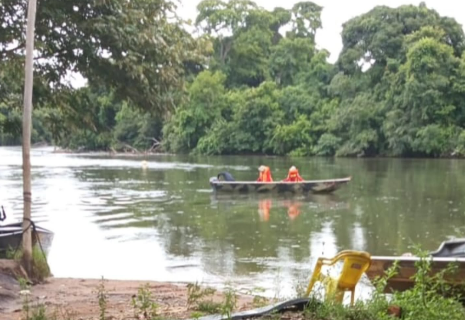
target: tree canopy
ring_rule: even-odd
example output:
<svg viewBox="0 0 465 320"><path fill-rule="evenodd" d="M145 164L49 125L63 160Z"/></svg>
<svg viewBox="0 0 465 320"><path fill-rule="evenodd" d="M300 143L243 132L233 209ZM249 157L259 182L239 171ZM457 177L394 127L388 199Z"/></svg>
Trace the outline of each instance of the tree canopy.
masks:
<svg viewBox="0 0 465 320"><path fill-rule="evenodd" d="M315 45L315 35L322 26L321 15L323 8L310 1L299 2L289 9L281 8L266 10L250 0L203 0L198 5L198 14L194 26L199 33L187 33L184 22L175 16L175 4L165 0L131 0L81 1L78 5L56 0L42 0L38 10L35 104L40 107L35 112L35 141L44 140L71 148L106 149L125 147L150 148L154 141L162 141L164 151L206 154L255 154L345 156L465 156L465 36L461 25L451 18L441 16L423 3L418 6L407 5L394 8L380 6L343 24L342 36L343 48L335 64L327 62L329 53ZM25 0L6 0L0 10L0 19L5 28L0 30L0 129L3 144L16 142L21 94L21 69L24 41ZM87 87L75 89L62 80L70 71L81 73L88 81Z"/></svg>
<svg viewBox="0 0 465 320"><path fill-rule="evenodd" d="M141 109L160 114L173 110L179 99L183 90L185 65L193 62L198 63L199 42L184 29L182 21L176 17L174 2L162 0L107 0L103 1L85 0L78 3L58 0L43 0L38 4L35 35L34 106L41 107L72 109L81 117L89 117L85 110L78 110L80 95L65 78L71 73L78 73L87 78L89 91L98 91L100 87L104 87L121 101L127 100ZM12 133L3 123L9 123L9 113L19 106L22 79L19 71L22 67L24 59L26 8L28 1L18 0L3 0L0 9L0 100L1 119L0 124L3 132Z"/></svg>

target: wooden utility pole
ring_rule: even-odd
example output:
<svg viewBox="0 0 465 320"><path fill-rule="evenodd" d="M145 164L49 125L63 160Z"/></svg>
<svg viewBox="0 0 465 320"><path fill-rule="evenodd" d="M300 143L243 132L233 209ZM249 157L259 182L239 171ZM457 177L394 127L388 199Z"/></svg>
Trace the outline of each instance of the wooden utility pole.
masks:
<svg viewBox="0 0 465 320"><path fill-rule="evenodd" d="M32 198L31 195L31 164L30 159L31 139L32 117L32 102L33 80L33 68L34 34L37 0L28 0L27 22L26 41L25 76L24 97L22 145L23 161L23 237L22 241L23 247L23 264L29 276L32 270L32 243L31 232L32 226L30 226Z"/></svg>

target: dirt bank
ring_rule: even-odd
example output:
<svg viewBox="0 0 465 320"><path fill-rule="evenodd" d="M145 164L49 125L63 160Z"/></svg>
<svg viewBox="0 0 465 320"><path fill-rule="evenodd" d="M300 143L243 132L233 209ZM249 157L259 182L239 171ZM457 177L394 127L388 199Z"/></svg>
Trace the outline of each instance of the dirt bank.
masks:
<svg viewBox="0 0 465 320"><path fill-rule="evenodd" d="M187 306L187 284L179 284L142 281L129 281L105 280L104 285L107 292L107 318L116 320L133 317L134 313L130 298L137 294L139 288L148 283L154 301L158 306L158 313L165 319L186 319L191 317L193 310L189 310ZM84 279L51 278L46 283L34 286L30 289L32 305L42 304L46 306L48 312L58 312L58 319L65 318L64 314L71 315L70 319L98 319L99 313L99 308L97 294L97 289L102 280ZM19 294L19 286L15 284L7 284L3 281L0 285L0 290L9 291L9 297L0 295L0 320L6 320L22 319L22 298ZM252 308L253 297L247 296L238 296L236 310L244 310ZM222 293L217 292L213 297L214 301L221 302L224 298Z"/></svg>

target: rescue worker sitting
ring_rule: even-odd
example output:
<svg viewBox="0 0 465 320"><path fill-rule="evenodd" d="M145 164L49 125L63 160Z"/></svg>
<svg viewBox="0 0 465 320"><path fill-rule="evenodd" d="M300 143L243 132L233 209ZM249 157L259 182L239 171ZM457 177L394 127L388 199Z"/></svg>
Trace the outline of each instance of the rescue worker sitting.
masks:
<svg viewBox="0 0 465 320"><path fill-rule="evenodd" d="M294 166L292 166L289 170L289 172L287 178L282 181L287 182L300 182L305 180L300 176L298 171L296 167Z"/></svg>
<svg viewBox="0 0 465 320"><path fill-rule="evenodd" d="M257 182L273 182L273 180L271 176L271 172L269 167L263 165L259 167L259 177L257 180Z"/></svg>

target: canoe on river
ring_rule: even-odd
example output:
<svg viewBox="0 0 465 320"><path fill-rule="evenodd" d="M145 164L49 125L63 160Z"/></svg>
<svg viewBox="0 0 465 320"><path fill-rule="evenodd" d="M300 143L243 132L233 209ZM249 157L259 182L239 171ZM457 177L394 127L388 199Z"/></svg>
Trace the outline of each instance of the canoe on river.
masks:
<svg viewBox="0 0 465 320"><path fill-rule="evenodd" d="M212 177L210 180L210 184L215 191L228 192L274 192L283 193L287 192L298 193L331 193L350 181L351 177L338 179L320 180L315 180L296 182L284 182L280 181L270 182L242 181L224 181L220 180L216 177Z"/></svg>

